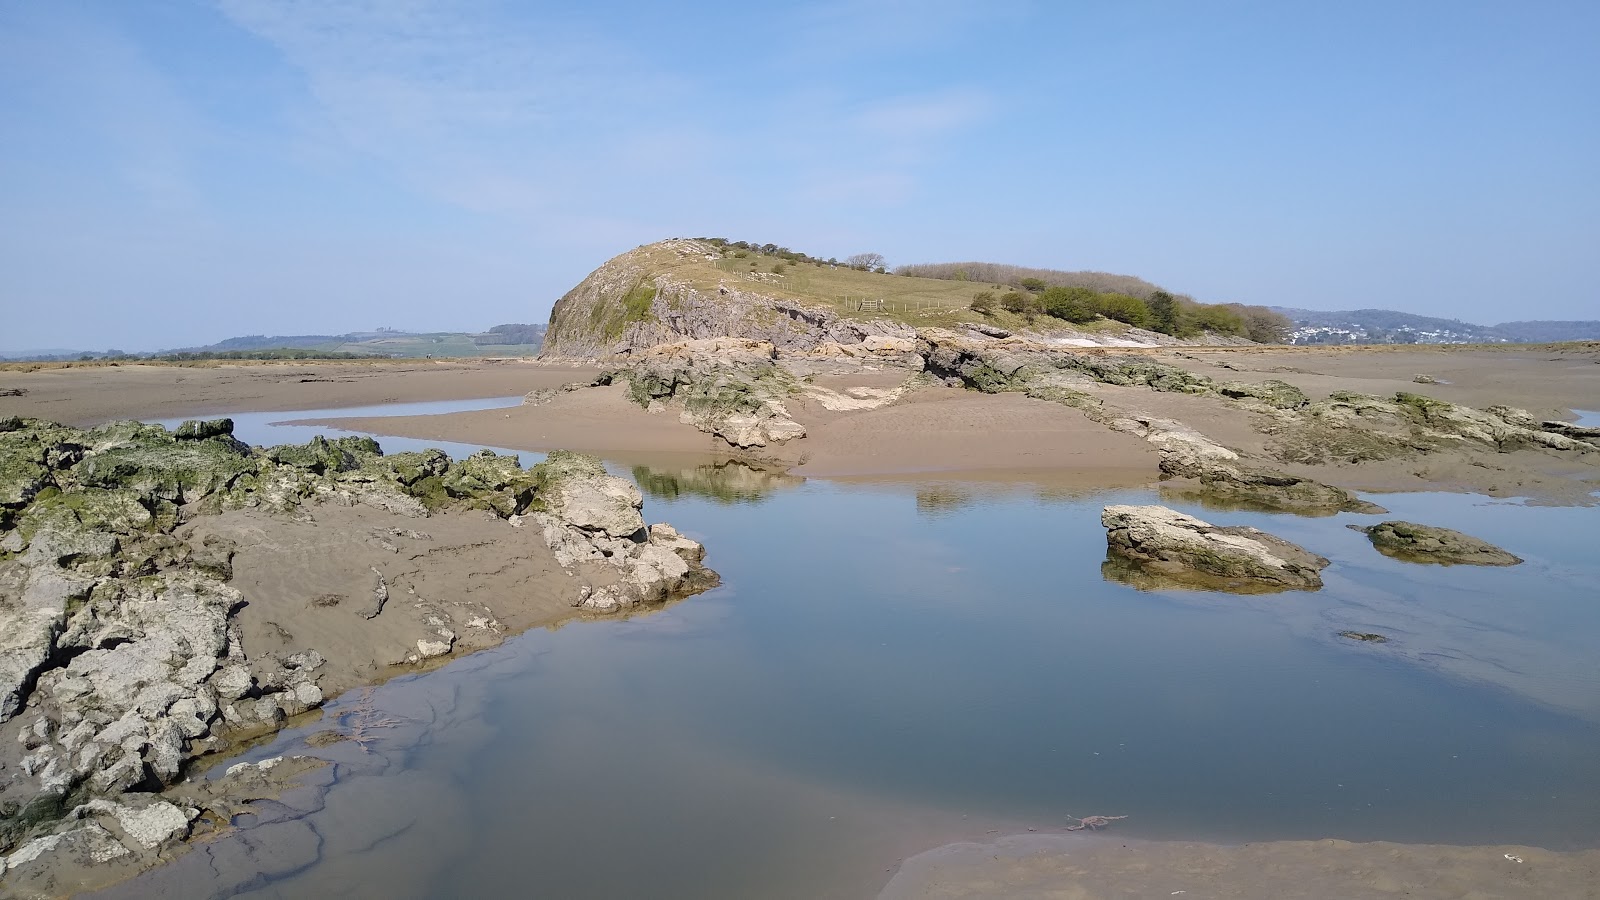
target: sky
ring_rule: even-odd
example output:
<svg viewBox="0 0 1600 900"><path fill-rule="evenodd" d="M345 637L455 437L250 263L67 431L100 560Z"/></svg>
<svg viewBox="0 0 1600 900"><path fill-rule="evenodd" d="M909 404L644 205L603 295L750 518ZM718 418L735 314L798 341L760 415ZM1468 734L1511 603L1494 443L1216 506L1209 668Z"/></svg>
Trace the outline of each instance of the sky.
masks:
<svg viewBox="0 0 1600 900"><path fill-rule="evenodd" d="M555 299L610 256L671 236L717 236L782 245L825 258L880 251L891 265L966 259L1133 274L1202 300L1329 309L1380 307L1479 322L1600 317L1600 2L1364 2L901 0L694 4L592 0L584 4L463 0L0 0L0 350L55 348L147 350L201 344L240 334L338 333L366 329L475 330L506 322L544 322Z"/></svg>

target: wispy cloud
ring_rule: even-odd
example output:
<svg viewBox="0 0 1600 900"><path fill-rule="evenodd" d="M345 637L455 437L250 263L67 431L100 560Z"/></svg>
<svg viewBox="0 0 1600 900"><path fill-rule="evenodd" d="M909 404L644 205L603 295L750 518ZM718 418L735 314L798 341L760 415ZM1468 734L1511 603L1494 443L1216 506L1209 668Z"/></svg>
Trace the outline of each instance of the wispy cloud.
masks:
<svg viewBox="0 0 1600 900"><path fill-rule="evenodd" d="M589 171L597 154L573 151L590 139L603 149L616 131L646 115L658 91L670 89L671 79L658 73L645 73L624 53L595 36L542 21L473 14L476 6L420 0L393 2L337 0L307 4L262 0L222 0L221 9L235 22L276 47L302 74L316 109L302 113L308 140L336 136L348 151L382 161L404 179L444 201L487 212L543 212L568 193L576 175Z"/></svg>
<svg viewBox="0 0 1600 900"><path fill-rule="evenodd" d="M136 43L98 20L66 6L32 6L24 4L0 11L0 93L15 110L34 110L38 115L12 115L11 152L91 154L108 163L103 171L140 198L150 210L166 212L199 212L204 206L201 191L195 186L192 161L194 145L203 142L207 130L178 90ZM47 117L54 127L49 133L38 132L29 125Z"/></svg>

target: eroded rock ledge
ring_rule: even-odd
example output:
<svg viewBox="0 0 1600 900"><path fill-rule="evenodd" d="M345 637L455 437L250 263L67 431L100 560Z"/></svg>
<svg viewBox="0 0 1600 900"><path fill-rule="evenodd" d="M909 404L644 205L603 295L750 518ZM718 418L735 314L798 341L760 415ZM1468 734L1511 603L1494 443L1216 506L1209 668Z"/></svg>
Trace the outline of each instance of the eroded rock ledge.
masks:
<svg viewBox="0 0 1600 900"><path fill-rule="evenodd" d="M1496 566L1510 566L1522 563L1522 559L1488 542L1455 530L1403 521L1388 521L1365 527L1353 525L1348 527L1365 533L1375 548L1385 555L1410 562Z"/></svg>
<svg viewBox="0 0 1600 900"><path fill-rule="evenodd" d="M1330 561L1260 530L1243 526L1219 527L1163 506L1106 506L1101 519L1107 531L1108 552L1173 581L1206 588L1247 592L1296 589L1316 590L1322 586L1320 572Z"/></svg>
<svg viewBox="0 0 1600 900"><path fill-rule="evenodd" d="M716 583L701 546L665 525L645 526L638 489L591 458L560 452L530 469L488 450L455 462L438 450L387 455L369 438L353 437L255 449L232 438L232 421L188 422L176 430L123 421L83 431L33 419L0 420L0 848L17 867L63 852L99 862L150 853L186 835L195 811L171 804L155 793L180 778L194 759L282 726L288 718L321 706L327 660L315 645L282 652L247 652L238 617L251 598L231 584L238 544L194 525L235 509L308 522L319 504L371 507L373 516L418 519L440 512L478 510L488 521L537 522L559 563L581 583L577 604L590 613L619 612L696 592ZM444 629L415 642L414 662L451 653L455 635ZM378 617L389 601L389 583L374 569L370 601L353 615ZM427 539L411 529L389 529L394 534ZM498 540L526 540L508 528Z"/></svg>

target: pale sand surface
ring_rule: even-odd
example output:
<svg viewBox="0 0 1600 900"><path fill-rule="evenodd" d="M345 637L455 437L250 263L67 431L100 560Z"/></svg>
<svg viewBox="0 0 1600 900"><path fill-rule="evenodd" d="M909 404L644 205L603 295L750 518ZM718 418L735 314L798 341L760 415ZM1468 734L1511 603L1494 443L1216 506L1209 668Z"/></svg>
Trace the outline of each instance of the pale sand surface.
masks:
<svg viewBox="0 0 1600 900"><path fill-rule="evenodd" d="M789 451L801 453L795 474L830 477L942 472L998 473L1048 469L1080 472L1093 479L1106 470L1143 470L1147 482L1156 468L1157 454L1143 439L1107 430L1076 409L1031 400L1019 394L983 395L953 388L930 388L919 391L898 404L874 410L825 417L807 408L797 412L809 435Z"/></svg>
<svg viewBox="0 0 1600 900"><path fill-rule="evenodd" d="M1506 405L1523 408L1539 416L1564 419L1572 408L1593 410L1600 402L1600 342L1557 346L1512 346L1490 349L1462 349L1443 346L1339 347L1178 348L1151 354L1156 358L1220 380L1259 381L1274 377L1295 385L1317 400L1336 389L1391 397L1396 391L1408 391L1459 404L1480 407ZM1412 379L1421 373L1450 383L1418 384Z"/></svg>
<svg viewBox="0 0 1600 900"><path fill-rule="evenodd" d="M528 451L576 450L626 462L677 454L707 456L729 456L727 444L679 421L676 413L648 414L626 399L624 387L611 386L561 394L547 404L427 416L344 418L296 420L294 424L313 424L428 440L452 441Z"/></svg>
<svg viewBox="0 0 1600 900"><path fill-rule="evenodd" d="M951 845L908 859L880 895L880 900L976 900L994 897L1065 900L1176 897L1188 900L1280 900L1284 898L1413 898L1419 900L1532 900L1539 898L1574 900L1600 897L1600 849L1568 854L1515 846L1477 847L1346 842L1333 840L1271 842L1229 846L1184 842L1123 841L1110 834L1014 835L994 842Z"/></svg>
<svg viewBox="0 0 1600 900"><path fill-rule="evenodd" d="M194 366L154 365L97 365L20 371L18 367L0 367L0 388L25 390L23 396L0 396L0 417L23 414L81 427L124 418L156 419L212 415L238 411L269 411L352 407L394 402L411 402L511 396L593 378L598 369L549 366L522 361L410 361L365 362L281 362Z"/></svg>
<svg viewBox="0 0 1600 900"><path fill-rule="evenodd" d="M439 641L441 628L455 635L454 656L495 645L507 635L573 618L581 581L563 571L537 532L516 528L486 511L452 511L422 519L408 519L364 506L314 505L304 506L305 517L297 520L253 509L197 518L176 533L197 546L213 534L236 542L231 583L249 602L236 616L246 652L254 659L270 653L289 655L315 646L328 661L319 672L322 689L329 696L388 677L391 666L413 663L418 640ZM375 584L382 577L389 598L380 611L371 616ZM599 583L606 573L585 571L586 580Z"/></svg>

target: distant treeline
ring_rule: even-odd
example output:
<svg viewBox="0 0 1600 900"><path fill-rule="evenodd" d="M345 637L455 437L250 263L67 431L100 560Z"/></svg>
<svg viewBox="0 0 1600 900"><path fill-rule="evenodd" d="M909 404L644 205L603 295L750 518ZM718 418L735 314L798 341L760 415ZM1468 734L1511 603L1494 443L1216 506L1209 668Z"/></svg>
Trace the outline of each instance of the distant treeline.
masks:
<svg viewBox="0 0 1600 900"><path fill-rule="evenodd" d="M174 362L210 360L340 360L388 358L387 354L373 354L291 348L275 348L271 349L217 351L185 351L141 356L103 357L114 361L143 359L148 360Z"/></svg>
<svg viewBox="0 0 1600 900"><path fill-rule="evenodd" d="M998 295L991 290L975 292L971 309L988 316L1001 308L1030 320L1041 314L1077 324L1086 324L1104 318L1178 337L1191 337L1206 333L1243 337L1261 343L1287 343L1294 324L1286 317L1264 307L1235 304L1206 304L1156 289L1147 298L1114 291L1099 291L1083 286L1050 285L1032 276L1021 278L1019 288Z"/></svg>
<svg viewBox="0 0 1600 900"><path fill-rule="evenodd" d="M895 274L934 279L977 282L1021 288L1025 282L1037 282L1046 286L1079 287L1102 293L1119 293L1146 299L1160 290L1158 286L1134 276L1092 271L1066 271L981 262L956 262L948 263L917 264L897 266Z"/></svg>
<svg viewBox="0 0 1600 900"><path fill-rule="evenodd" d="M473 336L473 343L479 346L524 345L538 345L542 343L545 325L518 324L512 323L493 326L487 333Z"/></svg>

